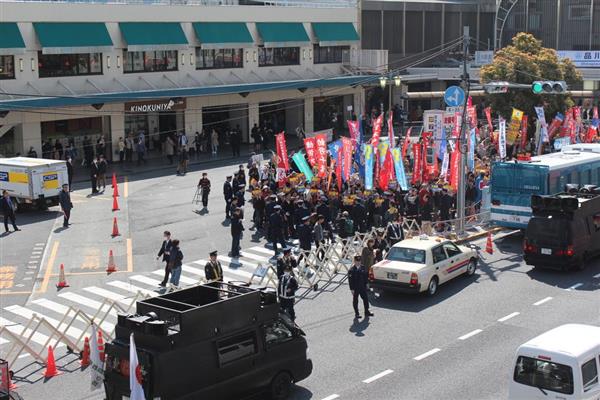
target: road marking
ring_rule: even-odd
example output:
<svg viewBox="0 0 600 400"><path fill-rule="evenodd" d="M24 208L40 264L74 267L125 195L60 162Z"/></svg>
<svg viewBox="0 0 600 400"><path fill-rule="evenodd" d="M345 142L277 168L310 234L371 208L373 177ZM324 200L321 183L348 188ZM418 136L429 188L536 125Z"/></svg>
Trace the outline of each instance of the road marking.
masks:
<svg viewBox="0 0 600 400"><path fill-rule="evenodd" d="M497 320L499 322L504 322L514 317L519 315L521 313L517 312L514 312L510 314Z"/></svg>
<svg viewBox="0 0 600 400"><path fill-rule="evenodd" d="M180 282L191 285L198 284L199 282L198 280L189 278L182 275L180 275ZM164 270L156 270L152 272L152 274L162 276L164 275Z"/></svg>
<svg viewBox="0 0 600 400"><path fill-rule="evenodd" d="M28 264L36 264L40 261L29 261Z"/></svg>
<svg viewBox="0 0 600 400"><path fill-rule="evenodd" d="M413 358L414 360L419 361L424 359L442 350L438 348L435 348L427 352Z"/></svg>
<svg viewBox="0 0 600 400"><path fill-rule="evenodd" d="M125 296L109 291L105 289L94 286L90 286L92 287L87 287L82 290L86 291L103 297L114 301L118 301L126 304L130 303L125 298Z"/></svg>
<svg viewBox="0 0 600 400"><path fill-rule="evenodd" d="M72 308L70 312L68 307L64 305L44 298L39 299L31 301L33 303L63 315L68 312L70 316L74 316L78 309L77 307ZM108 332L112 332L114 329L114 325L104 320L101 325L102 329ZM80 316L77 319L87 325L88 321ZM85 314L91 318L92 315Z"/></svg>
<svg viewBox="0 0 600 400"><path fill-rule="evenodd" d="M582 284L584 283L577 283L572 286L566 289L567 291L571 291L576 289L584 285Z"/></svg>
<svg viewBox="0 0 600 400"><path fill-rule="evenodd" d="M157 295L157 293L131 284L126 282L120 281L111 281L107 283L107 284L126 291L131 293L136 294L140 292L145 295L147 295L153 297Z"/></svg>
<svg viewBox="0 0 600 400"><path fill-rule="evenodd" d="M242 249L242 258L247 258L261 262L265 263L269 263L267 262L271 259L269 257L261 256L254 254L247 252L249 251L243 251ZM219 256L218 258L225 257L223 256Z"/></svg>
<svg viewBox="0 0 600 400"><path fill-rule="evenodd" d="M184 264L182 267L184 272L190 273L196 275L203 277L205 276L205 271L201 269L192 267Z"/></svg>
<svg viewBox="0 0 600 400"><path fill-rule="evenodd" d="M543 304L553 299L553 297L547 297L543 299L538 301L539 302L536 302L532 305L537 306Z"/></svg>
<svg viewBox="0 0 600 400"><path fill-rule="evenodd" d="M331 395L326 397L321 400L333 400L339 398L339 395L335 394L333 394Z"/></svg>
<svg viewBox="0 0 600 400"><path fill-rule="evenodd" d="M229 264L244 266L247 266L254 269L258 266L256 264L239 259L236 261L231 258L227 256L223 256L219 255L218 258L219 261L227 262ZM246 254L245 252L244 257L246 257L247 253Z"/></svg>
<svg viewBox="0 0 600 400"><path fill-rule="evenodd" d="M35 255L41 255L42 253L42 251L32 251L32 253L30 254Z"/></svg>
<svg viewBox="0 0 600 400"><path fill-rule="evenodd" d="M155 280L143 275L133 275L135 276L130 276L129 279L143 283L151 286L155 286L156 288L160 282L159 280Z"/></svg>
<svg viewBox="0 0 600 400"><path fill-rule="evenodd" d="M125 176L124 179L123 190L123 194L124 198L127 198L128 196L128 176Z"/></svg>
<svg viewBox="0 0 600 400"><path fill-rule="evenodd" d="M388 369L371 377L364 380L363 379L363 383L367 383L368 384L383 377L392 373L393 373L393 370L389 369Z"/></svg>
<svg viewBox="0 0 600 400"><path fill-rule="evenodd" d="M36 243L35 246L45 246L45 243Z"/></svg>
<svg viewBox="0 0 600 400"><path fill-rule="evenodd" d="M44 276L39 292L44 293L47 291L48 285L50 279L50 275L52 274L54 262L55 261L59 245L59 241L55 241L53 246L51 252L48 262L46 266L46 270Z"/></svg>
<svg viewBox="0 0 600 400"><path fill-rule="evenodd" d="M132 245L132 239L128 238L126 242L127 260L127 271L129 272L133 272L133 264Z"/></svg>
<svg viewBox="0 0 600 400"><path fill-rule="evenodd" d="M23 332L24 327L20 324L15 323L0 316L0 325L5 326L7 330L19 336L28 338L32 334L32 330L28 329ZM65 345L53 338L51 339L47 336L38 332L34 332L30 340L42 346L52 345L51 344L56 342L58 347L62 347Z"/></svg>
<svg viewBox="0 0 600 400"><path fill-rule="evenodd" d="M597 279L600 278L600 273L595 275L592 277Z"/></svg>
<svg viewBox="0 0 600 400"><path fill-rule="evenodd" d="M88 298L72 292L66 292L64 293L59 293L58 296L65 299L77 304L77 306L83 305L91 309L95 312L102 306L102 303ZM105 304L102 308L102 311L105 312L111 307Z"/></svg>
<svg viewBox="0 0 600 400"><path fill-rule="evenodd" d="M261 253L267 254L271 256L275 255L274 254L274 250L268 249L260 246L257 246L247 249L250 250Z"/></svg>
<svg viewBox="0 0 600 400"><path fill-rule="evenodd" d="M60 328L61 333L67 325L55 319L45 315L41 313L38 313L24 307L17 305L11 305L13 306L4 307L4 310L8 311L21 317L28 320L32 318L35 314L40 318L44 318L47 322L55 328ZM82 335L83 331L79 329L72 326L67 329L66 334L71 337L77 339Z"/></svg>
<svg viewBox="0 0 600 400"><path fill-rule="evenodd" d="M41 255L33 255L29 257L32 259L37 259L41 258Z"/></svg>
<svg viewBox="0 0 600 400"><path fill-rule="evenodd" d="M464 335L458 338L460 340L465 340L482 332L482 330L481 329L477 329Z"/></svg>

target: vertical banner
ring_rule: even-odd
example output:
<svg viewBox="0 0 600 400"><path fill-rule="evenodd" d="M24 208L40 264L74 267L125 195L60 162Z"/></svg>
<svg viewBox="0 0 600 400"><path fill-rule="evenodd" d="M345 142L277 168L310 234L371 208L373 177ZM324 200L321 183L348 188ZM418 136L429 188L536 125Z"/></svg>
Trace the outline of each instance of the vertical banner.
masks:
<svg viewBox="0 0 600 400"><path fill-rule="evenodd" d="M103 388L104 374L103 363L100 358L97 337L98 337L96 325L92 323L92 329L90 341L90 360L91 382L91 389L92 391Z"/></svg>
<svg viewBox="0 0 600 400"><path fill-rule="evenodd" d="M523 115L521 123L520 142L520 147L521 151L525 151L527 143L528 127L528 117L527 115Z"/></svg>
<svg viewBox="0 0 600 400"><path fill-rule="evenodd" d="M421 143L416 143L412 145L413 151L413 159L414 157L413 173L411 181L412 184L418 184L421 182L422 172L422 164L423 158L421 150Z"/></svg>
<svg viewBox="0 0 600 400"><path fill-rule="evenodd" d="M586 142L589 143L593 143L597 135L598 129L598 128L592 125L591 124L588 128Z"/></svg>
<svg viewBox="0 0 600 400"><path fill-rule="evenodd" d="M472 105L467 107L468 122L471 129L477 127L477 117L476 108Z"/></svg>
<svg viewBox="0 0 600 400"><path fill-rule="evenodd" d="M289 163L286 144L284 131L280 133L275 136L276 141L277 159L277 163L276 170L277 180L280 186L284 186L288 169L289 171Z"/></svg>
<svg viewBox="0 0 600 400"><path fill-rule="evenodd" d="M304 146L306 151L306 155L309 163L311 167L313 167L317 165L316 149L316 138L312 137L313 138L308 138L304 139Z"/></svg>
<svg viewBox="0 0 600 400"><path fill-rule="evenodd" d="M498 146L499 154L501 159L505 159L506 157L506 120L505 120L501 117L499 117L499 127Z"/></svg>
<svg viewBox="0 0 600 400"><path fill-rule="evenodd" d="M406 157L406 155L410 142L410 136L412 131L412 127L411 127L407 130L403 145L402 146L402 157L403 161Z"/></svg>
<svg viewBox="0 0 600 400"><path fill-rule="evenodd" d="M445 181L447 181L447 177L449 165L449 153L445 151L444 155L441 168L440 174L440 178L441 178Z"/></svg>
<svg viewBox="0 0 600 400"><path fill-rule="evenodd" d="M459 173L459 164L461 157L460 151L460 147L461 146L457 145L451 155L450 160L450 184L453 190L456 191L458 187L458 183L459 179L458 175Z"/></svg>
<svg viewBox="0 0 600 400"><path fill-rule="evenodd" d="M409 189L405 171L402 158L401 157L401 150L398 148L392 148L391 151L394 163L396 179L401 189L405 191Z"/></svg>
<svg viewBox="0 0 600 400"><path fill-rule="evenodd" d="M594 106L593 109L593 119L599 119L598 106Z"/></svg>
<svg viewBox="0 0 600 400"><path fill-rule="evenodd" d="M320 178L325 178L327 174L327 153L326 134L319 134L315 136L316 140L316 154L318 169L318 174Z"/></svg>
<svg viewBox="0 0 600 400"><path fill-rule="evenodd" d="M307 163L305 158L303 154L299 152L296 152L292 157L293 160L297 166L300 171L305 175L306 181L310 182L311 180L312 182L313 175L312 171L310 167Z"/></svg>
<svg viewBox="0 0 600 400"><path fill-rule="evenodd" d="M560 136L563 137L570 137L570 129L573 112L571 108L569 108L565 114L565 117L562 126L560 130Z"/></svg>
<svg viewBox="0 0 600 400"><path fill-rule="evenodd" d="M389 186L389 182L391 178L393 165L392 160L391 153L390 151L386 151L383 164L380 170L379 182L379 186L383 191L387 190Z"/></svg>
<svg viewBox="0 0 600 400"><path fill-rule="evenodd" d="M512 113L511 119L506 135L506 143L509 145L513 145L520 132L522 118L524 113L520 110L513 108Z"/></svg>
<svg viewBox="0 0 600 400"><path fill-rule="evenodd" d="M383 166L385 159L385 157L389 149L389 144L385 142L380 142L377 147L378 152L379 166Z"/></svg>
<svg viewBox="0 0 600 400"><path fill-rule="evenodd" d="M469 140L469 145L468 150L469 148L468 157L468 165L469 171L474 172L475 168L475 159L474 154L475 156L476 138L476 128L472 128L470 131Z"/></svg>
<svg viewBox="0 0 600 400"><path fill-rule="evenodd" d="M365 144L364 148L365 170L365 190L373 190L373 178L374 156L374 150L373 146L369 144Z"/></svg>
<svg viewBox="0 0 600 400"><path fill-rule="evenodd" d="M484 110L485 115L488 123L488 130L492 141L493 143L493 124L491 114L491 107L486 107Z"/></svg>
<svg viewBox="0 0 600 400"><path fill-rule="evenodd" d="M360 136L359 129L359 123L358 119L357 121L348 120L347 123L351 140L354 147L356 147L359 142L359 134Z"/></svg>
<svg viewBox="0 0 600 400"><path fill-rule="evenodd" d="M426 110L423 114L423 130L428 132L432 132L434 140L433 142L436 154L439 154L439 148L442 134L442 130L444 127L444 118L445 112L441 110Z"/></svg>
<svg viewBox="0 0 600 400"><path fill-rule="evenodd" d="M553 137L563 122L565 117L562 113L557 113L554 118L549 127L548 128L548 135L549 139L553 138Z"/></svg>
<svg viewBox="0 0 600 400"><path fill-rule="evenodd" d="M335 164L336 178L338 190L341 194L342 190L342 153L341 149L339 150L337 154L337 160ZM333 165L332 164L331 169L333 169Z"/></svg>
<svg viewBox="0 0 600 400"><path fill-rule="evenodd" d="M389 143L391 148L395 147L395 139L393 125L393 113L389 111L389 116L387 121L388 129L388 137Z"/></svg>
<svg viewBox="0 0 600 400"><path fill-rule="evenodd" d="M353 144L350 138L342 137L342 158L341 156L342 162L342 177L346 182L350 177L350 173L351 169L352 159Z"/></svg>
<svg viewBox="0 0 600 400"><path fill-rule="evenodd" d="M372 130L373 132L372 136L371 143L374 147L378 145L381 134L383 122L383 113L381 113L373 122L373 126Z"/></svg>
<svg viewBox="0 0 600 400"><path fill-rule="evenodd" d="M351 173L354 173L354 165L356 164L358 168L359 176L364 180L364 164L363 141L364 133L363 135L362 117L358 121L358 134L356 143L354 149L354 159L352 171Z"/></svg>
<svg viewBox="0 0 600 400"><path fill-rule="evenodd" d="M438 159L442 160L444 159L444 155L447 151L447 144L446 131L444 127L442 127L442 133L440 142L439 146L439 150L437 154Z"/></svg>

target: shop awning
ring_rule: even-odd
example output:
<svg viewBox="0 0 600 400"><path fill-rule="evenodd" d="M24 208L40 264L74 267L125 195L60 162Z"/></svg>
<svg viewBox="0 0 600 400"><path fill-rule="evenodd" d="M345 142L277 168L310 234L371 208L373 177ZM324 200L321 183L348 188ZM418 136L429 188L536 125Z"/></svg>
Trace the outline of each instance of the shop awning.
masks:
<svg viewBox="0 0 600 400"><path fill-rule="evenodd" d="M199 40L203 49L214 48L241 48L253 45L253 39L245 23L241 22L199 22L193 24L197 39Z"/></svg>
<svg viewBox="0 0 600 400"><path fill-rule="evenodd" d="M360 40L359 36L353 24L349 22L347 23L312 23L312 28L315 36L320 46L324 46L347 45Z"/></svg>
<svg viewBox="0 0 600 400"><path fill-rule="evenodd" d="M257 29L265 47L283 47L304 46L310 44L310 40L302 23L256 23Z"/></svg>
<svg viewBox="0 0 600 400"><path fill-rule="evenodd" d="M7 22L5 23L0 23L0 55L20 54L24 53L25 45L19 29L16 23Z"/></svg>
<svg viewBox="0 0 600 400"><path fill-rule="evenodd" d="M104 23L33 23L34 28L42 48L43 54L91 53L96 52L111 51L113 47L113 43Z"/></svg>
<svg viewBox="0 0 600 400"><path fill-rule="evenodd" d="M127 45L128 51L161 50L174 50L185 49L189 48L187 39L181 27L180 23L166 23L158 22L154 23L140 22L128 22L124 23L119 23L119 27Z"/></svg>

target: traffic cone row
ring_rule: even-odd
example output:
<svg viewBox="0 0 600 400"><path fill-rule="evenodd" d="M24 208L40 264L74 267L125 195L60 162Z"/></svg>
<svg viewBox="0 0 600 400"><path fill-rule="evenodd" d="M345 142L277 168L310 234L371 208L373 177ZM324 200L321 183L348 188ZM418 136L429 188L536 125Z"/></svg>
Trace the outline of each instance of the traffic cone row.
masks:
<svg viewBox="0 0 600 400"><path fill-rule="evenodd" d="M113 171L112 178L112 180L111 185L114 190L117 185L117 182L116 175Z"/></svg>
<svg viewBox="0 0 600 400"><path fill-rule="evenodd" d="M117 219L118 218L114 217L113 222L112 237L120 236L120 235L118 228Z"/></svg>
<svg viewBox="0 0 600 400"><path fill-rule="evenodd" d="M117 272L117 268L114 261L113 253L112 248L109 252L109 258L108 265L106 271L106 272L110 274L110 273Z"/></svg>
<svg viewBox="0 0 600 400"><path fill-rule="evenodd" d="M59 281L56 286L56 287L60 289L61 288L69 287L69 285L66 280L64 269L64 264L61 264L60 267L59 277Z"/></svg>
<svg viewBox="0 0 600 400"><path fill-rule="evenodd" d="M80 363L81 367L86 367L90 365L90 349L89 338L85 336L84 342L84 346Z"/></svg>
<svg viewBox="0 0 600 400"><path fill-rule="evenodd" d="M46 369L44 373L44 376L46 379L62 374L57 370L56 365L52 346L48 346L48 354L46 362Z"/></svg>
<svg viewBox="0 0 600 400"><path fill-rule="evenodd" d="M113 204L112 209L113 213L114 211L118 211L119 209L119 207L117 197L113 197Z"/></svg>
<svg viewBox="0 0 600 400"><path fill-rule="evenodd" d="M492 234L490 231L488 234L486 246L486 251L488 254L492 254L494 253L493 249Z"/></svg>

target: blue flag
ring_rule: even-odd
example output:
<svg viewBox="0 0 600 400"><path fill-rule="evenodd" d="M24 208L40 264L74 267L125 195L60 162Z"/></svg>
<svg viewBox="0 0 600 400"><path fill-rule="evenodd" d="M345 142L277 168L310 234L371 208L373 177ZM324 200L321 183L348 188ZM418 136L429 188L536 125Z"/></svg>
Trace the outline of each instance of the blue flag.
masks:
<svg viewBox="0 0 600 400"><path fill-rule="evenodd" d="M475 162L474 158L476 142L476 131L474 127L470 132L470 141L469 146L468 161L468 165L469 171L473 172L475 168Z"/></svg>
<svg viewBox="0 0 600 400"><path fill-rule="evenodd" d="M373 173L375 158L374 149L372 145L366 144L364 146L365 174L365 190L373 190Z"/></svg>
<svg viewBox="0 0 600 400"><path fill-rule="evenodd" d="M447 145L446 132L445 127L442 126L442 130L441 139L438 156L439 161L444 159L444 153L445 153L447 149Z"/></svg>

